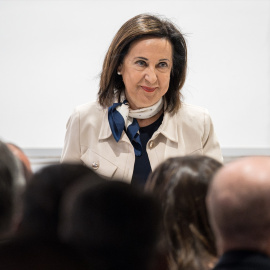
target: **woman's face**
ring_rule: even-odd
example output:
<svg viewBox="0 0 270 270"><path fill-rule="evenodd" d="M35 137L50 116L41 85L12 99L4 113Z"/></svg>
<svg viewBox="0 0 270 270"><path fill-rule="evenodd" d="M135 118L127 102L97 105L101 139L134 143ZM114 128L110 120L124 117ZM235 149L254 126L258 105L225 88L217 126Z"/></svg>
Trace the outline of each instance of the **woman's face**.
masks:
<svg viewBox="0 0 270 270"><path fill-rule="evenodd" d="M127 54L118 69L122 76L125 87L125 94L131 109L137 109L150 106L158 102L159 99L168 91L170 79L170 75L173 64L172 55L172 46L169 40L162 38L154 37L152 38L144 38L132 43Z"/></svg>

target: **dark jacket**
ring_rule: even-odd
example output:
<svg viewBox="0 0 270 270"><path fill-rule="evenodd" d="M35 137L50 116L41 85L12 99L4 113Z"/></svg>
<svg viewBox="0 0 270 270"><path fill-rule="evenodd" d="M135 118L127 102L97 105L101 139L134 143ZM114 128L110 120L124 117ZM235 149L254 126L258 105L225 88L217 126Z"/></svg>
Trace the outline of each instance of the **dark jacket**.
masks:
<svg viewBox="0 0 270 270"><path fill-rule="evenodd" d="M236 270L270 270L270 257L269 257L265 254L257 251L245 250L235 250L233 251L229 251L223 254L216 265L213 269L214 270L227 270L231 269Z"/></svg>

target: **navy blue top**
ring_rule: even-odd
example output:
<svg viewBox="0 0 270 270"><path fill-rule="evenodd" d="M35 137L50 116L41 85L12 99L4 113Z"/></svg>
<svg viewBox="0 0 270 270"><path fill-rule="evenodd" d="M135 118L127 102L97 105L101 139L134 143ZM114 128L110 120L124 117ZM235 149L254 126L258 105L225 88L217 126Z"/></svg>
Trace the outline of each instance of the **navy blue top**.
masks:
<svg viewBox="0 0 270 270"><path fill-rule="evenodd" d="M135 161L133 174L131 182L132 185L136 185L143 186L146 182L148 176L151 171L151 168L148 156L146 150L146 145L147 143L151 138L154 132L158 129L161 124L163 120L163 115L165 114L162 114L156 121L148 126L139 128L140 135L140 139L142 144L142 155L140 156L135 156Z"/></svg>

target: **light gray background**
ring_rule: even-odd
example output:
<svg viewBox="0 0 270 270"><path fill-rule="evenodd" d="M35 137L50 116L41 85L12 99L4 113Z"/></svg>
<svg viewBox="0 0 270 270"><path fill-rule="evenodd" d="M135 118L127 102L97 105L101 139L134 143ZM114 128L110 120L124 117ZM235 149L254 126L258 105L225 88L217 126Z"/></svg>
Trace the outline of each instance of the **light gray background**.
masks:
<svg viewBox="0 0 270 270"><path fill-rule="evenodd" d="M115 33L126 20L140 13L151 13L163 15L178 25L186 37L188 48L188 69L187 80L183 90L185 102L209 108L222 149L238 149L240 155L249 149L256 151L270 149L270 1L255 0L197 1L141 1L135 0L117 1L89 0L43 1L39 0L29 1L0 0L0 138L15 143L27 150L55 149L59 152L63 146L66 123L75 106L96 99L101 68L106 51Z"/></svg>

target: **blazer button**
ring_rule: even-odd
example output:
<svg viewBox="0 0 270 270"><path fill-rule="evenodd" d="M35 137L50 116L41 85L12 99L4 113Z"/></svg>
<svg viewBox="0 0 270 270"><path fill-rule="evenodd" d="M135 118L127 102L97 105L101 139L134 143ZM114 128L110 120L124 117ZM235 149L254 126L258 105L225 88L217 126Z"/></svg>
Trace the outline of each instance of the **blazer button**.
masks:
<svg viewBox="0 0 270 270"><path fill-rule="evenodd" d="M94 162L92 163L92 167L95 171L96 170L98 169L100 165L99 166L99 162Z"/></svg>
<svg viewBox="0 0 270 270"><path fill-rule="evenodd" d="M149 145L150 148L153 148L154 146L154 142L152 140Z"/></svg>

